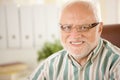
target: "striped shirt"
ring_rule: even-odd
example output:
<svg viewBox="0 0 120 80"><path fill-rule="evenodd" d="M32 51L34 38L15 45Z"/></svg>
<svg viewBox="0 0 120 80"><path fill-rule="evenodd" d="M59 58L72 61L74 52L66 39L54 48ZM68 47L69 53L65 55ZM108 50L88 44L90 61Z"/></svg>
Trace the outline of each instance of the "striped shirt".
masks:
<svg viewBox="0 0 120 80"><path fill-rule="evenodd" d="M29 80L120 80L120 48L117 47L112 44L106 40L102 39L100 39L98 46L92 51L88 57L87 61L84 66L79 65L73 58L69 56L68 52L66 50L62 50L56 53L49 57L44 61L43 61L29 78Z"/></svg>

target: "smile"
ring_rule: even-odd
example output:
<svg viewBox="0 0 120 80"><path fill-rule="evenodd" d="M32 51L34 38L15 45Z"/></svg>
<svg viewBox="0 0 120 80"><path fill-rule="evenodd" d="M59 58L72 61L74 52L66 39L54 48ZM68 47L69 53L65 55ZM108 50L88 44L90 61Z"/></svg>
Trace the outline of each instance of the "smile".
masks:
<svg viewBox="0 0 120 80"><path fill-rule="evenodd" d="M76 41L71 41L70 44L75 45L81 45L85 42L84 41L80 41L74 42Z"/></svg>

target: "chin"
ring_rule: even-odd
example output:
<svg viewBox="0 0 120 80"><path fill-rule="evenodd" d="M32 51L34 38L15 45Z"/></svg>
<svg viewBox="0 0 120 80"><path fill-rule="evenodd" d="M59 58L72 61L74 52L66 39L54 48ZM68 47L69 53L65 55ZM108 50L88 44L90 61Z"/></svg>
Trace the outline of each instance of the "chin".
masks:
<svg viewBox="0 0 120 80"><path fill-rule="evenodd" d="M88 54L89 53L85 54L76 54L70 53L70 55L74 57L76 59L81 59L87 56Z"/></svg>
<svg viewBox="0 0 120 80"><path fill-rule="evenodd" d="M70 55L73 55L71 56L78 58L76 57L81 58L88 56L90 53L92 49L93 51L94 46L92 46L89 44L84 44L83 46L79 47L75 47L68 44L69 45L63 45L63 47L67 50Z"/></svg>
<svg viewBox="0 0 120 80"><path fill-rule="evenodd" d="M68 49L69 54L73 56L75 58L83 58L87 56L88 54L89 56L90 50L89 48L85 48L83 49L79 49L71 50L73 49Z"/></svg>

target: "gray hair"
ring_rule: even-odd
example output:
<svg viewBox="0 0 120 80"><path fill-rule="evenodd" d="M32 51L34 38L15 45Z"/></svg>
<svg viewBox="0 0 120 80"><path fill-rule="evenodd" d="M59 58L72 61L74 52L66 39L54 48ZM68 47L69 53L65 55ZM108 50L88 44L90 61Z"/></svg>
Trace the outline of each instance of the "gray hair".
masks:
<svg viewBox="0 0 120 80"><path fill-rule="evenodd" d="M74 3L78 3L76 2L80 3L83 3L89 5L90 5L90 6L93 10L95 17L98 22L102 22L101 13L100 5L98 1L88 0L72 0L68 1L62 5L61 9L60 7L60 11L59 20L61 15L61 14L66 7Z"/></svg>

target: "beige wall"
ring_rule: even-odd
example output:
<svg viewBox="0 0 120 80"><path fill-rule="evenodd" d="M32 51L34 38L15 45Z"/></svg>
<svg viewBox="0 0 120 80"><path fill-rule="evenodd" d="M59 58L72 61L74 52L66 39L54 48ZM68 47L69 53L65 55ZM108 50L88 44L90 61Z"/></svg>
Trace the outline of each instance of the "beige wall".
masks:
<svg viewBox="0 0 120 80"><path fill-rule="evenodd" d="M101 7L102 18L104 23L106 24L113 23L120 23L120 5L117 4L120 4L120 0L99 0ZM66 1L69 1L67 0L0 0L0 5L3 4L14 4L25 5L40 4L45 4L43 3L47 4L51 4L51 3L59 5Z"/></svg>
<svg viewBox="0 0 120 80"><path fill-rule="evenodd" d="M0 4L4 5L9 4L14 4L25 5L29 5L34 4L38 1L36 0L0 0Z"/></svg>
<svg viewBox="0 0 120 80"><path fill-rule="evenodd" d="M105 0L100 0L100 4L102 17L103 22L105 22L106 18L106 14L105 5Z"/></svg>
<svg viewBox="0 0 120 80"><path fill-rule="evenodd" d="M117 17L119 17L119 21L118 21L120 24L120 0L119 0L118 5L119 3L118 7L119 5L118 9L119 13L118 11L119 16Z"/></svg>
<svg viewBox="0 0 120 80"><path fill-rule="evenodd" d="M120 0L99 0L101 5L102 18L105 25L106 24L113 24L120 23L120 7L119 3L120 5Z"/></svg>

